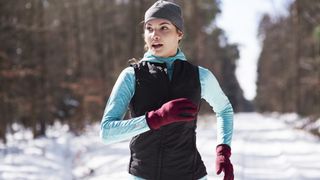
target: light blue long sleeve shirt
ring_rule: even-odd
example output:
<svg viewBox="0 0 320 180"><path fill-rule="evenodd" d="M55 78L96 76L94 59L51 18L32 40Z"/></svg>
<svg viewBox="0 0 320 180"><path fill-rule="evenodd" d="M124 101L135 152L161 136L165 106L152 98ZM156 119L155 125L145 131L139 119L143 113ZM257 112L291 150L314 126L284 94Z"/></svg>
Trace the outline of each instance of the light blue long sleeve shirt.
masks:
<svg viewBox="0 0 320 180"><path fill-rule="evenodd" d="M145 132L149 131L150 129L146 121L145 115L129 119L123 120L124 116L128 109L129 104L135 92L135 75L133 67L127 67L120 74L113 88L107 103L105 109L101 124L100 136L104 142L108 144L128 139ZM233 131L233 109L231 104L226 96L223 92L215 76L208 69L198 66L199 70L199 75L201 87L201 98L205 99L216 113L217 121L217 144L227 144L231 147L231 143ZM147 51L141 61L144 61L166 63L169 79L171 79L173 70L173 62L177 59L182 60L186 60L184 54L179 50L176 56L167 58L163 58L154 56Z"/></svg>

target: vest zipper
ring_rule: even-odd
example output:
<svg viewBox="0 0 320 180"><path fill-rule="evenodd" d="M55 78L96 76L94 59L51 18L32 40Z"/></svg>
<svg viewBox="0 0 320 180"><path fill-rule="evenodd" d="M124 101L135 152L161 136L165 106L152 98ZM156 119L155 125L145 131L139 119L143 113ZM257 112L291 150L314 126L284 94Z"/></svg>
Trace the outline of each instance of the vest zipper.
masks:
<svg viewBox="0 0 320 180"><path fill-rule="evenodd" d="M194 156L193 161L192 172L193 170L192 175L192 180L196 179L195 178L196 168L197 161L197 157L198 153L196 145L196 134L195 135L194 133L193 139L194 147L195 151L194 149ZM194 127L194 132L195 134L196 132L196 130ZM195 120L196 122L198 121L196 120Z"/></svg>
<svg viewBox="0 0 320 180"><path fill-rule="evenodd" d="M160 134L160 146L159 150L158 163L158 171L156 179L159 180L161 180L162 162L162 158L163 148L163 143L162 145L163 141L162 140L163 136L161 131L159 132Z"/></svg>
<svg viewBox="0 0 320 180"><path fill-rule="evenodd" d="M162 169L163 155L163 136L162 131L159 132L160 136L160 143L158 164L158 173L156 178L157 180L161 180L162 173ZM170 81L168 70L168 68L166 64L164 64L166 70L163 72L165 72L168 85L168 91L169 89L167 100L165 101L166 103L169 99L170 95L170 90L171 86Z"/></svg>

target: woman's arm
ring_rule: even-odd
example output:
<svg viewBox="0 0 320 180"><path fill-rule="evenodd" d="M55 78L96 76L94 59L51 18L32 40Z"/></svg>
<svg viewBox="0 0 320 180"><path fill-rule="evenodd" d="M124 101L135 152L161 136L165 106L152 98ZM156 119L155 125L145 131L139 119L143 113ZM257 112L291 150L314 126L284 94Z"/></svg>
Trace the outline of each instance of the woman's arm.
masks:
<svg viewBox="0 0 320 180"><path fill-rule="evenodd" d="M199 74L201 86L201 97L207 101L210 105L215 113L216 113L217 121L217 144L226 144L231 145L232 136L233 132L233 110L232 106L230 102L222 90L217 80L213 74L209 70L199 66Z"/></svg>
<svg viewBox="0 0 320 180"><path fill-rule="evenodd" d="M105 108L104 114L101 123L100 136L104 142L108 144L121 141L150 130L149 126L147 125L145 115L134 118L123 120L123 118L128 108L128 106L134 94L135 90L135 79L134 70L131 66L122 71L117 80L113 88Z"/></svg>

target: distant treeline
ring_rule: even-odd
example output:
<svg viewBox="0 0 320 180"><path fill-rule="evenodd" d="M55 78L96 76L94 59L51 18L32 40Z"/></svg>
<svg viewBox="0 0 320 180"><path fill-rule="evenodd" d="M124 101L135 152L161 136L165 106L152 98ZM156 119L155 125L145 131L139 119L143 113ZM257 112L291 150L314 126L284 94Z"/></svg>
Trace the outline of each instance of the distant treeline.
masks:
<svg viewBox="0 0 320 180"><path fill-rule="evenodd" d="M127 67L129 58L142 58L144 51L143 31L141 22L145 11L155 0L65 0L61 1L51 0L0 0L0 139L5 140L5 132L13 132L12 124L17 123L31 129L35 137L45 135L46 128L57 121L68 124L73 132L80 133L85 125L92 122L100 121L106 102L118 75L123 68ZM250 110L250 103L244 99L235 75L236 61L239 57L238 49L236 44L229 44L223 30L213 24L215 19L220 12L219 1L197 0L176 0L184 9L186 35L181 45L183 50L190 61L212 70L219 80L225 92L230 99L236 111ZM208 105L204 103L204 111L209 109Z"/></svg>
<svg viewBox="0 0 320 180"><path fill-rule="evenodd" d="M309 116L315 120L320 117L320 0L296 0L289 6L289 15L286 17L278 17L276 18L266 15L261 21L259 29L263 47L260 55L258 67L257 95L256 102L257 108L261 111L296 112L304 116Z"/></svg>

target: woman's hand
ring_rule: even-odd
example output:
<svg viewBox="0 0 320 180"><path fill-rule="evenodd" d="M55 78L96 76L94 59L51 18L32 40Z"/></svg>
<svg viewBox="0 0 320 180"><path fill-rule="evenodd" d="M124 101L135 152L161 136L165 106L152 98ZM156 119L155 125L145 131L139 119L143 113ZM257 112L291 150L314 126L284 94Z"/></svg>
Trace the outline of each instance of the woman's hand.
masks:
<svg viewBox="0 0 320 180"><path fill-rule="evenodd" d="M162 105L162 107L154 111L147 112L146 115L146 119L148 124L151 129L158 129L162 126L176 122L185 121L191 121L195 119L198 111L198 109L196 105L186 98L178 98L180 99L175 99L168 102Z"/></svg>
<svg viewBox="0 0 320 180"><path fill-rule="evenodd" d="M217 155L216 160L216 173L219 175L223 170L224 174L224 179L222 180L234 180L233 166L229 158L230 158L231 154L231 147L225 144L221 144L217 146L216 151Z"/></svg>

